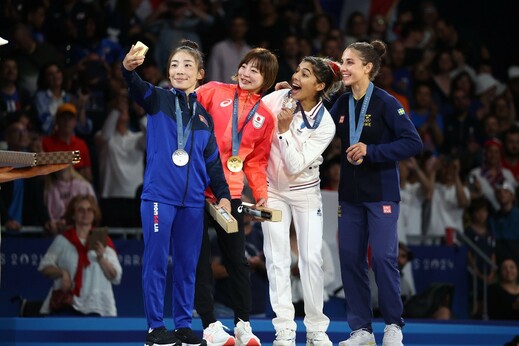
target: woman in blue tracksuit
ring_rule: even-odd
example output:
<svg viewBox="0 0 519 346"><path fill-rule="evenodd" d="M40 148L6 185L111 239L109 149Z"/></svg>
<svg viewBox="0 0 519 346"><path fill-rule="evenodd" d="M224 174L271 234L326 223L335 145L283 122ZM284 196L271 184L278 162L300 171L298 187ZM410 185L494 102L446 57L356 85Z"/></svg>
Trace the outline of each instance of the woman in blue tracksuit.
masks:
<svg viewBox="0 0 519 346"><path fill-rule="evenodd" d="M204 191L209 185L221 206L230 212L230 193L224 174L214 133L213 120L196 99L195 88L204 75L202 55L194 42L184 41L171 54L168 61L169 80L174 87L169 90L156 87L142 80L133 70L144 62L140 49L133 45L123 62L123 75L129 87L129 95L147 111L147 158L141 205L144 245L142 281L145 311L149 329L146 338L146 345L205 345L205 341L194 334L191 329L192 312L194 303L195 275L202 240L205 200ZM164 326L163 315L168 259L171 253L173 264L173 287L172 296L175 331L171 334Z"/></svg>
<svg viewBox="0 0 519 346"><path fill-rule="evenodd" d="M385 44L378 40L371 43L357 42L348 46L343 53L341 71L344 84L352 91L343 95L335 102L330 112L335 121L342 143L341 174L339 192L339 248L342 278L346 301L348 323L352 331L349 339L341 342L339 346L376 345L372 329L372 315L369 286L367 249L370 245L372 252L372 265L379 290L380 309L386 324L383 342L383 346L403 345L401 328L404 324L402 317L402 302L400 296L400 278L397 263L398 248L397 229L400 196L399 191L398 161L420 153L422 149L422 143L416 130L400 103L385 91L373 85L372 81L378 72L382 58L386 50Z"/></svg>

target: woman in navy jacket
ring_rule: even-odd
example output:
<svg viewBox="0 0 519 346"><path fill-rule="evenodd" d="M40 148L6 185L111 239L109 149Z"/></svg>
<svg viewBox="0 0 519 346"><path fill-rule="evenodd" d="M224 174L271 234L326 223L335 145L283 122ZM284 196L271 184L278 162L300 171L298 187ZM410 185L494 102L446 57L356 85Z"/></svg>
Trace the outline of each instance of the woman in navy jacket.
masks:
<svg viewBox="0 0 519 346"><path fill-rule="evenodd" d="M372 252L371 262L379 289L380 309L385 321L383 346L403 345L401 328L404 324L402 317L402 302L400 296L400 277L397 264L398 247L397 224L400 197L399 188L398 162L421 152L422 142L413 124L399 102L384 90L374 86L372 82L379 70L382 57L386 50L385 44L377 40L371 43L357 42L348 46L343 53L341 71L344 84L352 89L336 101L330 112L336 123L337 133L341 138L342 144L341 176L339 190L339 247L342 278L346 301L348 323L352 331L350 338L341 342L340 346L361 345L376 345L372 329L372 315L369 283L367 250L370 245Z"/></svg>

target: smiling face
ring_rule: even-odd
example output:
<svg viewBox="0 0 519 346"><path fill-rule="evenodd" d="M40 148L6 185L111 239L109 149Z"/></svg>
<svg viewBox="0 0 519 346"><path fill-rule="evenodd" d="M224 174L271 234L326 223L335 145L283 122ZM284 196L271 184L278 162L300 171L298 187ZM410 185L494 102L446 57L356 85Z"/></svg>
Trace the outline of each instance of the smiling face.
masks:
<svg viewBox="0 0 519 346"><path fill-rule="evenodd" d="M186 51L181 50L174 54L171 59L169 66L169 78L173 87L183 91L187 94L192 93L195 89L199 80L203 79L203 70L200 69L194 57Z"/></svg>
<svg viewBox="0 0 519 346"><path fill-rule="evenodd" d="M354 49L349 48L344 51L342 56L342 60L341 71L343 83L347 86L351 86L364 80L365 79L369 80L369 72L371 71L373 64L370 63L366 64L362 61L360 55L358 51Z"/></svg>
<svg viewBox="0 0 519 346"><path fill-rule="evenodd" d="M241 89L246 90L252 93L259 93L262 87L264 80L264 78L257 67L256 60L252 60L247 63L242 64L239 68L237 75L238 83Z"/></svg>
<svg viewBox="0 0 519 346"><path fill-rule="evenodd" d="M516 283L517 281L518 276L518 272L516 263L512 260L508 259L509 260L504 260L500 267L500 273L501 279L503 283Z"/></svg>
<svg viewBox="0 0 519 346"><path fill-rule="evenodd" d="M323 90L325 85L321 82L319 82L314 72L312 64L306 61L300 63L292 77L292 97L297 100L301 102L308 100L315 100L317 97L319 91Z"/></svg>

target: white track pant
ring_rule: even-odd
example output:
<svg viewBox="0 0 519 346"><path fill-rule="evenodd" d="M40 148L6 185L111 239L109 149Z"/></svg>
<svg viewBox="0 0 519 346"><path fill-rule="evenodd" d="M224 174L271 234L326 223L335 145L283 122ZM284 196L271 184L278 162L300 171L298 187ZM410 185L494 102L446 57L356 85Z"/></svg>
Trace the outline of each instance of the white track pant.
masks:
<svg viewBox="0 0 519 346"><path fill-rule="evenodd" d="M319 187L315 187L296 191L275 191L269 186L268 207L282 211L282 222L263 222L262 226L264 234L264 252L266 260L271 305L276 316L272 321L276 332L285 329L297 330L294 318L295 311L292 302L290 271L291 262L290 239L290 224L293 219L296 232L299 254L298 262L303 291L305 315L304 322L307 332L326 331L331 320L323 314L323 306L324 276L322 268L323 263L321 250L323 239L323 224L322 201Z"/></svg>

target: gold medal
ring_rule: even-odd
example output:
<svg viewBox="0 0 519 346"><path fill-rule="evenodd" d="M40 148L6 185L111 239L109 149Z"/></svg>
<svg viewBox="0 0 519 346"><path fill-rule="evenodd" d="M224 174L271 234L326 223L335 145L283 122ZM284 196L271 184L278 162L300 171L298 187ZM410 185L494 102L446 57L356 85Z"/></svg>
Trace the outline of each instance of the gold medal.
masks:
<svg viewBox="0 0 519 346"><path fill-rule="evenodd" d="M189 159L189 155L188 154L185 150L181 149L177 149L172 155L172 160L175 165L180 166L184 166L188 163Z"/></svg>
<svg viewBox="0 0 519 346"><path fill-rule="evenodd" d="M243 168L243 162L241 158L239 156L235 155L233 156L231 156L227 161L227 165L228 169L232 172L240 172Z"/></svg>

